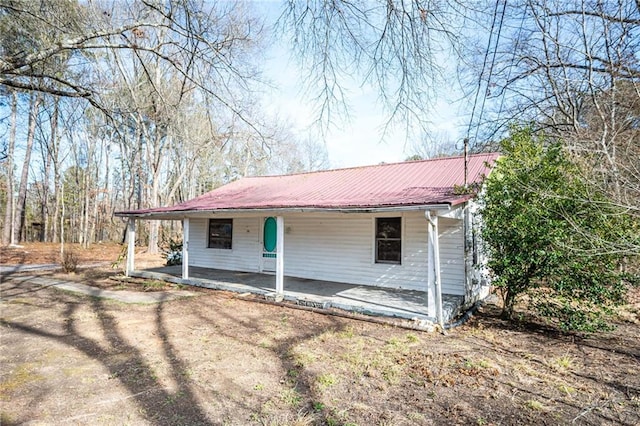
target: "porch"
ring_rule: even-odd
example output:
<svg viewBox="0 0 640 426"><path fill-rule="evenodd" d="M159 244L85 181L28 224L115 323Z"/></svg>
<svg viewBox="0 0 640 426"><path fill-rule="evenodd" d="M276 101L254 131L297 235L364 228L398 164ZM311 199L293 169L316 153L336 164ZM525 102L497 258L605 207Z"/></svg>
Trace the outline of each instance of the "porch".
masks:
<svg viewBox="0 0 640 426"><path fill-rule="evenodd" d="M334 308L368 315L435 321L435 318L427 316L427 291L395 289L298 278L284 276L284 300L301 305L322 308ZM175 283L240 293L249 293L263 295L267 298L276 298L275 275L213 269L189 266L189 279L182 279L182 266L171 266L132 271L130 275L139 277L162 280ZM450 322L461 312L463 296L443 294L442 301L444 323Z"/></svg>

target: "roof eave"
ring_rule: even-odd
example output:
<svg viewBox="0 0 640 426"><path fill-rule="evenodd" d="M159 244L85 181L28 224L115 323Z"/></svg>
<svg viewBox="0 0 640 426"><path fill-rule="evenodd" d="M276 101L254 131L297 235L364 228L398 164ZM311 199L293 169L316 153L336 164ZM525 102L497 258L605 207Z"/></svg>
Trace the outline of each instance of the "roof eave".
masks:
<svg viewBox="0 0 640 426"><path fill-rule="evenodd" d="M155 212L117 212L113 214L118 217L123 217L153 220L177 220L191 216L197 215L208 214L259 213L263 214L270 213L374 213L411 211L434 210L450 210L452 207L461 203L457 200L450 202L428 204L388 206L378 206L328 207L329 208L311 207L262 208L197 209Z"/></svg>

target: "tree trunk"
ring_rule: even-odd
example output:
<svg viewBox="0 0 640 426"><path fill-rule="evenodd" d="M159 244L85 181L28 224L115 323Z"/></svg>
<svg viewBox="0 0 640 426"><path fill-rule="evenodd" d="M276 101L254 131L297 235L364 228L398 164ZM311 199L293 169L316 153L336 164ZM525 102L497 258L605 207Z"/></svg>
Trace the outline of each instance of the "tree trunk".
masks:
<svg viewBox="0 0 640 426"><path fill-rule="evenodd" d="M111 138L106 146L105 169L105 178L103 190L105 201L104 209L102 212L103 216L103 223L104 223L101 236L101 240L107 240L116 239L112 235L113 214L112 205L115 205L115 199L113 203L110 188L110 168Z"/></svg>
<svg viewBox="0 0 640 426"><path fill-rule="evenodd" d="M54 242L59 241L59 236L58 232L59 228L60 204L61 194L60 196L61 187L60 183L61 179L59 155L60 146L59 141L59 135L57 131L59 110L59 103L57 98L54 107L54 115L56 122L56 127L55 129L56 137L51 139L51 144L49 148L53 169L54 188L53 201L54 210L52 220L52 224L51 237L50 241Z"/></svg>
<svg viewBox="0 0 640 426"><path fill-rule="evenodd" d="M96 155L96 162L97 166L95 169L93 177L93 191L94 193L92 211L92 220L89 232L90 237L92 242L103 239L97 235L102 232L102 230L105 225L100 218L98 204L104 204L104 194L101 190L100 183L100 171L102 168L104 149L104 138L100 138L99 149L98 155Z"/></svg>
<svg viewBox="0 0 640 426"><path fill-rule="evenodd" d="M162 150L163 152L162 141L163 136L156 125L155 133L156 131L155 138L152 168L153 166L152 175L153 181L151 185L150 203L150 207L158 207L159 203L160 174L162 167ZM149 237L148 252L154 254L158 254L159 234L159 222L154 220L149 222Z"/></svg>
<svg viewBox="0 0 640 426"><path fill-rule="evenodd" d="M141 210L142 206L142 191L144 183L143 176L143 168L142 164L143 158L143 130L141 119L136 119L138 128L137 133L137 142L136 165L136 171L135 173L137 178L136 199L136 208Z"/></svg>
<svg viewBox="0 0 640 426"><path fill-rule="evenodd" d="M503 309L500 316L504 319L509 320L513 319L514 310L517 294L509 289L507 287L506 292L504 299Z"/></svg>
<svg viewBox="0 0 640 426"><path fill-rule="evenodd" d="M92 210L91 203L93 201L96 205L95 194L92 200L91 193L96 194L96 189L93 182L93 172L92 168L95 167L96 173L98 173L99 165L96 161L96 143L90 140L87 147L87 165L83 177L83 182L82 186L83 190L82 213L81 217L82 239L83 247L88 248L93 241L93 237L90 226L90 222L95 223L95 214L91 221L90 218Z"/></svg>
<svg viewBox="0 0 640 426"><path fill-rule="evenodd" d="M62 182L60 190L60 207L61 211L60 218L60 250L61 262L64 258L64 237L65 239L64 230L65 213L64 194L64 182Z"/></svg>
<svg viewBox="0 0 640 426"><path fill-rule="evenodd" d="M89 172L89 166L87 166L84 175L84 180L83 184L84 196L82 203L82 214L81 218L82 224L81 226L82 230L82 246L87 249L91 243L90 238L89 226L90 204L90 194L92 190L90 186Z"/></svg>
<svg viewBox="0 0 640 426"><path fill-rule="evenodd" d="M55 141L57 137L58 115L58 98L55 98L53 107L54 109L51 118L51 131L49 143L45 147L43 154L43 158L45 158L45 164L43 180L43 194L41 208L41 221L42 225L41 232L40 241L45 242L50 240L50 234L49 230L50 226L50 209L49 196L50 174L52 163L53 154L52 149L55 145Z"/></svg>
<svg viewBox="0 0 640 426"><path fill-rule="evenodd" d="M42 95L38 94L31 98L31 106L29 116L29 122L24 162L23 164L16 207L15 223L14 225L18 232L17 233L21 241L25 240L26 235L24 235L26 218L26 199L28 183L28 176L31 154L34 140L37 121L37 115Z"/></svg>
<svg viewBox="0 0 640 426"><path fill-rule="evenodd" d="M15 242L14 223L15 206L14 201L14 154L17 120L17 93L12 90L11 116L10 121L10 130L8 142L8 149L7 166L6 170L7 174L7 196L2 239L3 245L13 244Z"/></svg>
<svg viewBox="0 0 640 426"><path fill-rule="evenodd" d="M59 241L59 220L58 220L60 213L60 189L58 184L56 180L54 187L54 201L53 199L54 210L52 220L52 232L51 241L55 242Z"/></svg>

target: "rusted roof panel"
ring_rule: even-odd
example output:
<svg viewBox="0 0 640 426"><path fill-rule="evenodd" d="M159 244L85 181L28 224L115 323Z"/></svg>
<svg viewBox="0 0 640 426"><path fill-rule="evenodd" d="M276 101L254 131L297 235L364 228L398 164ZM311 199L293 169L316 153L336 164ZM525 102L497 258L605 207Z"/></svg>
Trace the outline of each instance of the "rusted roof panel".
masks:
<svg viewBox="0 0 640 426"><path fill-rule="evenodd" d="M148 216L205 211L228 210L272 210L298 208L303 209L352 210L444 204L455 205L470 199L472 194L454 194L454 186L464 184L464 157L448 157L438 159L377 165L277 176L246 177L174 206L118 212L117 216ZM468 184L479 182L489 171L499 154L491 153L468 156Z"/></svg>

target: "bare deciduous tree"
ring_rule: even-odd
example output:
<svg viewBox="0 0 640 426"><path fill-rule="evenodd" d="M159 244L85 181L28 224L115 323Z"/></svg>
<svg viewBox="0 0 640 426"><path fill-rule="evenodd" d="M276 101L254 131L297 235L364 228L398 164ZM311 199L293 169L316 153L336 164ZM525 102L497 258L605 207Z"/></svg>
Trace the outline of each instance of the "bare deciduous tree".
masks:
<svg viewBox="0 0 640 426"><path fill-rule="evenodd" d="M5 211L3 225L2 242L4 246L15 242L14 223L15 208L14 201L14 156L16 135L17 119L17 104L18 106L17 93L11 90L11 109L10 128L7 143L7 153L5 170L7 191Z"/></svg>
<svg viewBox="0 0 640 426"><path fill-rule="evenodd" d="M143 1L80 2L60 0L41 1L0 0L0 85L15 91L45 95L67 100L73 107L30 122L29 148L37 127L41 149L33 169L37 174L34 188L38 188L40 215L48 215L50 176L53 168L53 215L51 236L58 240L67 219L78 225L68 234L70 239L90 243L95 238L97 217L102 208L109 210L148 207L154 207L173 199L184 177L206 149L222 147L217 130L225 125L214 122L239 123L263 146L266 140L263 130L247 108L254 90L261 83L257 66L263 34L263 23L252 15L252 8L245 2L216 2L177 0L169 2ZM120 176L110 176L111 169L101 170L102 158L105 164L119 163ZM153 251L157 246L157 232L151 228L149 246ZM175 153L175 162L187 170L175 169L167 152ZM62 187L68 183L66 190L68 200L62 199ZM26 193L27 181L24 177L20 193ZM190 127L204 130L195 136ZM71 155L61 155L63 144ZM30 160L27 156L23 170L27 170ZM65 214L60 213L64 202Z"/></svg>
<svg viewBox="0 0 640 426"><path fill-rule="evenodd" d="M16 210L14 218L14 231L19 238L17 240L24 240L26 235L25 232L26 210L27 194L30 160L34 141L39 110L42 99L42 95L39 93L31 95L30 102L30 108L29 113L27 138L23 163L21 172L18 192L18 196L16 202Z"/></svg>
<svg viewBox="0 0 640 426"><path fill-rule="evenodd" d="M280 26L289 39L303 67L307 71L308 93L316 102L318 122L325 128L343 116L348 116L348 89L344 83L369 84L376 88L389 116L388 126L398 122L408 126L413 122L426 127L429 122L428 107L432 105L441 67L439 60L454 56L456 49L456 40L461 29L466 6L455 1L332 1L313 0L305 2L288 1L280 20Z"/></svg>
<svg viewBox="0 0 640 426"><path fill-rule="evenodd" d="M451 141L451 137L447 132L442 131L438 132L431 132L423 135L420 141L412 143L410 147L413 154L410 158L419 159L429 159L450 156L463 153L462 152L461 146L456 146L456 143Z"/></svg>
<svg viewBox="0 0 640 426"><path fill-rule="evenodd" d="M562 140L577 160L584 164L585 178L592 181L595 186L609 194L611 200L624 206L633 214L640 216L640 176L636 159L639 153L640 109L640 58L637 54L640 49L640 3L625 1L591 1L530 0L507 5L501 40L496 46L496 58L491 64L492 72L491 81L485 82L492 108L486 112L484 125L487 134L500 134L513 122L535 122L541 130Z"/></svg>
<svg viewBox="0 0 640 426"><path fill-rule="evenodd" d="M481 125L487 135L501 136L511 123L534 123L538 130L561 141L581 168L584 181L590 182L595 201L603 192L611 204L618 207L620 213L640 218L640 65L640 2L619 1L545 0L529 0L524 2L505 3L505 17L488 14L489 21L501 23L502 35L493 52L479 51L480 58L489 56L490 80L483 81L491 107L486 111ZM631 241L617 241L611 249L639 253L640 249Z"/></svg>

